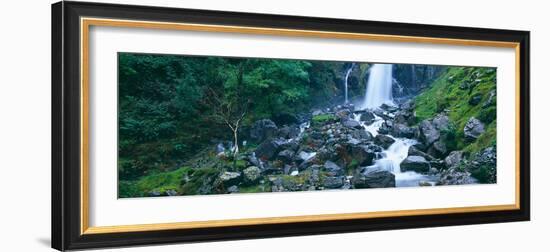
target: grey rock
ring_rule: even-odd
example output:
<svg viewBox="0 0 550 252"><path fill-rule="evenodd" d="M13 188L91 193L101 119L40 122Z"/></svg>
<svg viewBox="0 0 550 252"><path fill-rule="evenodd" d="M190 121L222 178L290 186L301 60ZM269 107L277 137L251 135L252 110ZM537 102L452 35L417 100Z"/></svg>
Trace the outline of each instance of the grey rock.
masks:
<svg viewBox="0 0 550 252"><path fill-rule="evenodd" d="M355 174L351 180L351 182L354 188L378 188L395 187L395 175L388 171L376 168L366 168L361 171Z"/></svg>
<svg viewBox="0 0 550 252"><path fill-rule="evenodd" d="M359 122L358 122L354 120L349 119L342 122L342 123L345 127L358 129L362 129L362 127Z"/></svg>
<svg viewBox="0 0 550 252"><path fill-rule="evenodd" d="M375 114L369 111L364 111L366 112L361 113L360 120L366 123L367 125L373 123L375 119Z"/></svg>
<svg viewBox="0 0 550 252"><path fill-rule="evenodd" d="M238 186L234 185L232 186L230 186L227 190L228 193L238 193L239 191L239 190Z"/></svg>
<svg viewBox="0 0 550 252"><path fill-rule="evenodd" d="M395 141L394 139L386 135L380 134L379 134L375 137L375 141L374 142L379 145L385 149L386 149L394 143Z"/></svg>
<svg viewBox="0 0 550 252"><path fill-rule="evenodd" d="M373 139L373 137L371 133L363 129L354 129L356 130L352 130L351 133L350 133L353 138L366 141L369 141Z"/></svg>
<svg viewBox="0 0 550 252"><path fill-rule="evenodd" d="M437 114L432 120L432 124L436 129L440 131L444 130L449 129L450 125L450 120L448 116L444 114Z"/></svg>
<svg viewBox="0 0 550 252"><path fill-rule="evenodd" d="M317 116L323 114L323 111L319 109L317 109L312 112L312 116Z"/></svg>
<svg viewBox="0 0 550 252"><path fill-rule="evenodd" d="M456 170L458 169L452 168L450 169L444 170L440 175L440 177L437 183L439 185L454 185L471 184L475 182L475 180L471 177L469 172L461 171Z"/></svg>
<svg viewBox="0 0 550 252"><path fill-rule="evenodd" d="M408 151L408 156L421 156L425 158L426 160L430 161L435 159L434 157L418 149L418 147L413 145L413 146L410 147Z"/></svg>
<svg viewBox="0 0 550 252"><path fill-rule="evenodd" d="M295 152L289 149L287 149L278 153L277 158L277 159L287 163L292 161L294 156Z"/></svg>
<svg viewBox="0 0 550 252"><path fill-rule="evenodd" d="M422 140L424 144L428 146L438 140L440 136L440 132L431 124L429 120L424 120L419 124L419 128L420 140Z"/></svg>
<svg viewBox="0 0 550 252"><path fill-rule="evenodd" d="M394 124L391 131L393 136L398 137L400 137L413 138L415 134L415 130L412 128L400 123L395 123L397 124Z"/></svg>
<svg viewBox="0 0 550 252"><path fill-rule="evenodd" d="M352 159L357 161L359 166L365 166L372 165L375 157L375 151L372 150L369 146L365 145L361 145L357 146L353 146L351 150L351 153Z"/></svg>
<svg viewBox="0 0 550 252"><path fill-rule="evenodd" d="M445 157L445 156L447 153L447 148L445 142L441 139L437 140L439 141L434 142L432 146L428 149L428 154L429 154L435 157Z"/></svg>
<svg viewBox="0 0 550 252"><path fill-rule="evenodd" d="M327 176L329 177L325 177L323 183L323 187L330 189L332 189L341 188L344 184L344 178L340 176L334 177L336 176Z"/></svg>
<svg viewBox="0 0 550 252"><path fill-rule="evenodd" d="M461 151L451 151L448 156L444 159L445 165L448 168L455 168L459 166L463 158L463 152Z"/></svg>
<svg viewBox="0 0 550 252"><path fill-rule="evenodd" d="M270 160L280 151L281 147L285 142L284 140L276 139L267 139L258 146L255 151L256 157L257 157L263 160Z"/></svg>
<svg viewBox="0 0 550 252"><path fill-rule="evenodd" d="M295 126L285 126L281 128L280 128L277 133L277 136L282 138L289 139L295 138L299 135L300 131L299 127Z"/></svg>
<svg viewBox="0 0 550 252"><path fill-rule="evenodd" d="M278 128L274 122L268 119L263 119L255 122L252 126L250 132L250 139L253 141L257 142L261 142L269 138L276 136Z"/></svg>
<svg viewBox="0 0 550 252"><path fill-rule="evenodd" d="M430 165L429 163L424 157L420 156L409 156L400 164L401 170L402 171L414 171L420 173L428 173L430 169Z"/></svg>
<svg viewBox="0 0 550 252"><path fill-rule="evenodd" d="M481 101L482 99L482 95L480 94L476 94L474 95L469 99L468 103L473 106L474 106L478 105Z"/></svg>
<svg viewBox="0 0 550 252"><path fill-rule="evenodd" d="M241 173L239 172L224 172L220 174L219 178L220 180L226 188L230 187L230 186L239 184L241 182L242 178Z"/></svg>
<svg viewBox="0 0 550 252"><path fill-rule="evenodd" d="M256 183L260 180L261 176L261 169L255 166L251 166L243 170L244 182L247 184L251 185Z"/></svg>
<svg viewBox="0 0 550 252"><path fill-rule="evenodd" d="M335 114L335 116L339 118L340 120L344 121L350 119L351 111L348 109L344 109L337 111Z"/></svg>
<svg viewBox="0 0 550 252"><path fill-rule="evenodd" d="M324 163L323 168L323 170L327 172L329 176L340 176L344 174L344 172L342 168L335 163L329 160L328 160Z"/></svg>
<svg viewBox="0 0 550 252"><path fill-rule="evenodd" d="M483 123L479 120L474 117L471 117L466 124L464 128L464 135L467 141L473 141L479 137L479 136L485 132L485 128Z"/></svg>
<svg viewBox="0 0 550 252"><path fill-rule="evenodd" d="M483 108L487 108L496 103L496 90L492 90L489 95L488 99L484 102L482 106Z"/></svg>

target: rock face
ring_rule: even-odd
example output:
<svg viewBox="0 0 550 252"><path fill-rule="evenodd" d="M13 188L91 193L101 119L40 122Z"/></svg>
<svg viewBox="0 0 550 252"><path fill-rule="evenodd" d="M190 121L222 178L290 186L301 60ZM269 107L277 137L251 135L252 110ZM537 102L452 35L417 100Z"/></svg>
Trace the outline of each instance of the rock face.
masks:
<svg viewBox="0 0 550 252"><path fill-rule="evenodd" d="M409 156L400 164L401 170L402 171L414 171L420 173L425 173L429 172L430 168L430 164L424 157L420 156Z"/></svg>
<svg viewBox="0 0 550 252"><path fill-rule="evenodd" d="M375 143L379 145L385 149L386 149L394 143L395 141L394 139L386 135L385 135L380 134L375 137Z"/></svg>
<svg viewBox="0 0 550 252"><path fill-rule="evenodd" d="M479 136L485 132L485 128L483 123L474 117L471 117L466 124L464 128L464 135L467 141L473 141L479 137Z"/></svg>
<svg viewBox="0 0 550 252"><path fill-rule="evenodd" d="M422 142L427 146L431 145L433 143L438 140L440 136L440 132L431 124L429 120L425 120L420 123L419 128L419 137Z"/></svg>
<svg viewBox="0 0 550 252"><path fill-rule="evenodd" d="M376 188L395 187L395 175L388 171L375 168L367 168L362 171L354 175L351 182L354 188Z"/></svg>
<svg viewBox="0 0 550 252"><path fill-rule="evenodd" d="M268 119L263 119L255 122L252 126L250 132L250 139L253 141L257 142L261 142L269 138L276 136L278 128L274 122Z"/></svg>

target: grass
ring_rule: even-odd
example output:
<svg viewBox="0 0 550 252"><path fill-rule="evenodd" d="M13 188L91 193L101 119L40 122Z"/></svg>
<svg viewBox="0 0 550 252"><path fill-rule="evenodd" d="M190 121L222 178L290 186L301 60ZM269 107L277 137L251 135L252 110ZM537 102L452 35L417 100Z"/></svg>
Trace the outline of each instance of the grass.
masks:
<svg viewBox="0 0 550 252"><path fill-rule="evenodd" d="M455 141L451 146L455 146L455 149L461 149L467 152L477 152L496 143L496 103L483 109L483 104L489 97L491 91L496 89L496 70L492 68L458 67L448 68L446 73L441 76L433 83L431 87L415 98L417 122L435 117L439 112L448 111L448 115L452 123L456 126ZM466 123L471 117L475 117L484 122L486 131L475 141L471 143L464 140L464 135L463 130ZM476 105L469 104L470 99L477 95L481 95L481 102Z"/></svg>
<svg viewBox="0 0 550 252"><path fill-rule="evenodd" d="M174 190L178 191L179 189L182 177L186 174L191 170L189 167L182 167L173 171L165 172L161 172L141 177L137 180L131 181L120 181L118 186L119 186L119 198L136 197L141 197L148 196L149 192L157 191L163 194L168 190Z"/></svg>

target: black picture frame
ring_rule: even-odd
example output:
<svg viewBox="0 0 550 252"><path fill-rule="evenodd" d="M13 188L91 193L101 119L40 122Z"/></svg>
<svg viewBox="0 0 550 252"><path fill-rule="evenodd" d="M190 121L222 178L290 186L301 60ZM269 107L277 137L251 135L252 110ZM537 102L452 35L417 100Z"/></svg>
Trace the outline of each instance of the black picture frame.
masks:
<svg viewBox="0 0 550 252"><path fill-rule="evenodd" d="M519 221L528 221L530 217L530 139L529 31L521 31L400 23L289 16L186 9L94 3L68 2L57 2L52 5L52 183L52 247L59 250L65 250L165 243L243 239L382 230L504 222ZM439 214L344 220L297 222L278 224L246 225L223 227L109 233L101 234L81 234L81 172L79 168L81 161L80 112L80 18L85 16L134 20L145 20L165 22L177 22L306 30L315 30L341 32L474 40L487 40L519 43L520 59L519 74L520 78L519 99L519 177L519 209L494 211Z"/></svg>

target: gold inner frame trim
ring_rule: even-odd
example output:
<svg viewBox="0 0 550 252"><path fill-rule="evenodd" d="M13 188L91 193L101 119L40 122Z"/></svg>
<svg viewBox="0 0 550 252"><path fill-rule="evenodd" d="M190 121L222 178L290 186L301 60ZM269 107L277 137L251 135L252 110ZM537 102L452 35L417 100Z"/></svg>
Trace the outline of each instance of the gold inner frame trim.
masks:
<svg viewBox="0 0 550 252"><path fill-rule="evenodd" d="M519 43L512 42L442 38L375 34L336 32L309 30L287 29L240 26L212 25L189 23L178 23L96 18L84 18L80 18L81 58L81 177L81 203L81 227L80 231L81 235L94 234L167 230L252 225L342 220L424 215L499 211L520 209L520 124L519 120L520 110L519 106L520 102L520 54ZM509 48L515 48L515 61L516 69L515 74L516 96L515 100L516 112L515 117L516 125L515 204L463 207L404 210L352 213L331 214L273 217L199 221L147 224L138 224L114 226L102 226L90 227L89 222L89 69L89 30L91 26L121 27L134 28L212 32L283 36L324 38L331 39L348 39L391 42L423 43L468 46L479 46Z"/></svg>

